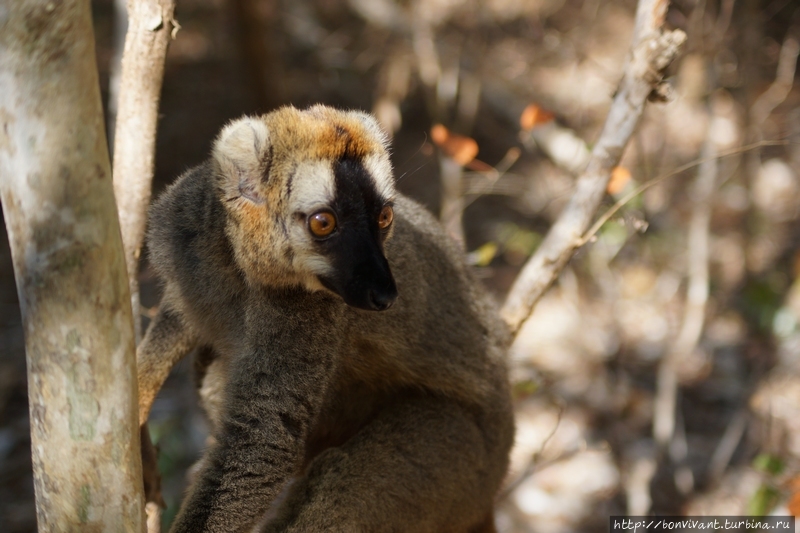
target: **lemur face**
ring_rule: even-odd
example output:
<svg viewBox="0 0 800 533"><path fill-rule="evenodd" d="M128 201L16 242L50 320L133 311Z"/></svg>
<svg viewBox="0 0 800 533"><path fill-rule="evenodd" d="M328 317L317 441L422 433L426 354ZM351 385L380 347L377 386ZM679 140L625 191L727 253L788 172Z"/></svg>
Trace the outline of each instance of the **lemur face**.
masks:
<svg viewBox="0 0 800 533"><path fill-rule="evenodd" d="M310 209L299 208L294 214L297 222L301 224L311 240L313 246L306 248L310 260L316 254L326 265L316 273L323 287L341 296L347 304L357 308L373 310L384 310L391 306L397 296L397 289L384 252L384 243L392 228L393 210L391 201L377 192L373 179L360 160L342 158L332 162L331 172L333 181L332 196Z"/></svg>
<svg viewBox="0 0 800 533"><path fill-rule="evenodd" d="M228 233L237 260L250 277L249 282L270 285L302 284L310 290L325 290L338 294L349 306L370 310L387 310L397 297L397 288L384 252L384 243L392 233L394 184L383 134L373 118L363 113L338 111L321 105L302 111L286 107L260 118L244 118L226 127L215 144L214 152L221 194L229 213Z"/></svg>

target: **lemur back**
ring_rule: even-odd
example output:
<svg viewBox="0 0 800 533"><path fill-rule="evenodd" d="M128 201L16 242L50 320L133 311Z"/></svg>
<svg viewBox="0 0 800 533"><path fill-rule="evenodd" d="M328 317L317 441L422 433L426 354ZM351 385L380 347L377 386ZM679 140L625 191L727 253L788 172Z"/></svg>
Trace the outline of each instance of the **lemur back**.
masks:
<svg viewBox="0 0 800 533"><path fill-rule="evenodd" d="M492 500L503 478L514 433L504 356L508 335L492 303L472 277L460 253L427 210L395 191L385 139L371 116L318 106L302 111L287 107L262 117L241 119L227 126L216 141L211 159L183 175L160 197L151 210L149 242L151 260L166 286L160 310L139 350L140 414L144 422L154 397L172 365L194 347L201 348L201 396L212 423L212 444L172 531L241 531L262 520L262 531L492 531Z"/></svg>

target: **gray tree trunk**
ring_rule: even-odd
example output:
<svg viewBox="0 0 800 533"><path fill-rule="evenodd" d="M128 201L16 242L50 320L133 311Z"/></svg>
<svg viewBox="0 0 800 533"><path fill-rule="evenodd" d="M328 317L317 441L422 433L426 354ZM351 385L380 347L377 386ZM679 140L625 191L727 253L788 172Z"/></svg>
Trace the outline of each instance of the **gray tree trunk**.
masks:
<svg viewBox="0 0 800 533"><path fill-rule="evenodd" d="M128 285L104 131L89 0L16 0L0 4L0 191L13 259L26 338L34 477L39 531L141 532L145 528L138 429L133 325Z"/></svg>

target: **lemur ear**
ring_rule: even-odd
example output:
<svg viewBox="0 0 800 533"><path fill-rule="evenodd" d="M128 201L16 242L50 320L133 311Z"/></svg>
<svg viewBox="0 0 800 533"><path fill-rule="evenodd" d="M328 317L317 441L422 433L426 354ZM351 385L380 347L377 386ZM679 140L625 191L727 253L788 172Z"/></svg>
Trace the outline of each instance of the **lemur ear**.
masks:
<svg viewBox="0 0 800 533"><path fill-rule="evenodd" d="M222 131L214 143L212 155L218 166L227 196L234 198L241 196L255 203L264 203L263 185L268 177L271 160L271 147L269 130L264 122L256 117L245 117L229 123Z"/></svg>

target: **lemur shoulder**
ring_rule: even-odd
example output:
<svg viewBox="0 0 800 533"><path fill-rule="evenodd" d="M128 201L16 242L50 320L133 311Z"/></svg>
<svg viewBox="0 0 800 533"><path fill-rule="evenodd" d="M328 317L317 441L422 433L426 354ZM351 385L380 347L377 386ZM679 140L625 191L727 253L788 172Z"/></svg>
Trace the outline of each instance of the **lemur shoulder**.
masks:
<svg viewBox="0 0 800 533"><path fill-rule="evenodd" d="M211 159L183 174L152 206L148 241L151 261L164 283L163 300L138 352L141 422L146 420L154 398L174 363L197 347L202 401L211 421L213 439L174 526L173 532L221 532L250 530L259 522L262 531L492 531L493 500L504 476L513 435L513 421L505 360L508 334L492 302L472 276L460 252L425 209L396 191L385 136L370 115L318 106L301 111L289 106L260 117L244 117L226 126L215 141Z"/></svg>

